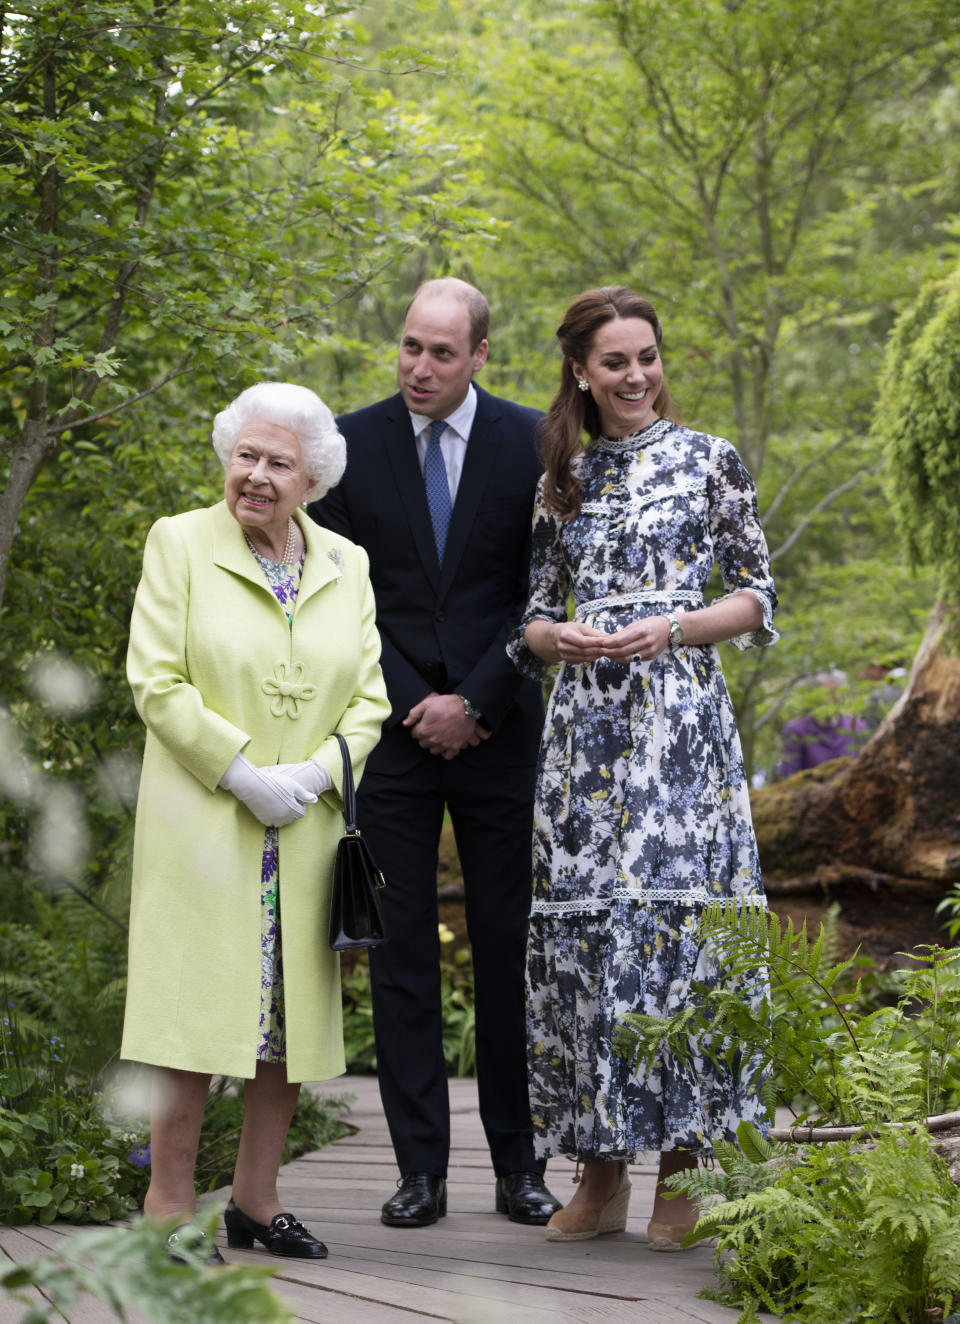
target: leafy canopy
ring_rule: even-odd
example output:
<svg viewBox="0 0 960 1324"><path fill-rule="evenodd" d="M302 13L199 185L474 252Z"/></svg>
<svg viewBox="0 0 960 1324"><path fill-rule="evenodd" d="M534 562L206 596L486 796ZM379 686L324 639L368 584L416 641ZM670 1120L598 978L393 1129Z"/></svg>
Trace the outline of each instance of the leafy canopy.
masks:
<svg viewBox="0 0 960 1324"><path fill-rule="evenodd" d="M303 345L329 332L338 307L409 251L447 228L469 229L477 223L467 170L437 129L415 110L398 106L389 87L362 81L353 5L244 0L229 7L206 0L133 0L65 6L54 0L32 0L2 14L0 57L0 343L0 594L19 515L37 475L57 446L92 436L89 426L185 377L198 379L194 397L224 403L247 378L282 375ZM385 71L423 67L404 46L380 52Z"/></svg>
<svg viewBox="0 0 960 1324"><path fill-rule="evenodd" d="M960 588L960 511L956 497L960 487L960 267L946 278L928 283L898 321L889 341L874 418L874 433L886 446L890 470L889 498L913 561L937 566L943 599L956 603Z"/></svg>

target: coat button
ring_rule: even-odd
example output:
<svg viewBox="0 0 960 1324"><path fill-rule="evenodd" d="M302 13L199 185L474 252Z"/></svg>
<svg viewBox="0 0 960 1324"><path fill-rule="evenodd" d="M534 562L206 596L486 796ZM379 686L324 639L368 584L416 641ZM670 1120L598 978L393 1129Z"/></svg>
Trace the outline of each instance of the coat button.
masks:
<svg viewBox="0 0 960 1324"><path fill-rule="evenodd" d="M438 623L444 623L446 619L445 613L441 612L437 612L435 616L435 621Z"/></svg>

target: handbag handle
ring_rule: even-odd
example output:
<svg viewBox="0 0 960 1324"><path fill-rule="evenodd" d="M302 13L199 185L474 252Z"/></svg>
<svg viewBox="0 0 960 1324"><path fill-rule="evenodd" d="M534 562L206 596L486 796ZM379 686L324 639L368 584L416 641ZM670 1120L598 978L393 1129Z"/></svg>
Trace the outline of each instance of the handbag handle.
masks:
<svg viewBox="0 0 960 1324"><path fill-rule="evenodd" d="M357 834L357 816L355 787L350 752L346 741L340 733L335 732L334 736L340 747L343 765L343 787L342 796L344 807L345 832L349 835Z"/></svg>

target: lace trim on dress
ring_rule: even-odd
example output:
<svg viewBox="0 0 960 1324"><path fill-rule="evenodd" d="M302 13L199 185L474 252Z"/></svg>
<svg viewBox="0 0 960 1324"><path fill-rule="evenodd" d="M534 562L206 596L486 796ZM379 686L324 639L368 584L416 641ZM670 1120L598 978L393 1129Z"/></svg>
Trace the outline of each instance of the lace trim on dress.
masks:
<svg viewBox="0 0 960 1324"><path fill-rule="evenodd" d="M640 494L618 485L613 485L602 501L583 501L581 508L582 514L593 515L609 520L622 518L622 505L627 505L632 513L651 506L669 501L681 501L696 497L707 498L707 484L705 479L697 475L652 488Z"/></svg>
<svg viewBox="0 0 960 1324"><path fill-rule="evenodd" d="M638 432L622 437L608 437L602 434L595 439L592 445L598 448L611 451L627 452L649 444L658 439L676 425L670 419L660 418Z"/></svg>
<svg viewBox="0 0 960 1324"><path fill-rule="evenodd" d="M617 901L632 900L642 907L652 903L698 907L716 904L725 907L747 905L767 909L767 899L762 894L717 896L703 888L652 888L639 891L635 889L615 888L611 900L579 899L553 902L534 900L530 915L563 916L577 914L596 914L610 909Z"/></svg>
<svg viewBox="0 0 960 1324"><path fill-rule="evenodd" d="M627 607L647 602L660 603L691 603L698 607L703 605L703 597L699 591L687 590L651 590L587 600L577 604L575 608L575 620L582 620L585 616L611 608Z"/></svg>

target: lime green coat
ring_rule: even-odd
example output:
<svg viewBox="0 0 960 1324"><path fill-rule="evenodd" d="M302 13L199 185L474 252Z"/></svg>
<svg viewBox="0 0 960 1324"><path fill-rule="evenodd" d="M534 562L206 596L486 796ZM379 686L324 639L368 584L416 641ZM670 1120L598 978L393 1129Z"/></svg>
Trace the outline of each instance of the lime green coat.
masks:
<svg viewBox="0 0 960 1324"><path fill-rule="evenodd" d="M257 766L316 759L329 770L336 789L308 807L304 818L279 830L279 866L288 1076L291 1081L326 1079L344 1071L339 959L327 946L333 859L342 828L342 768L334 731L345 735L358 778L389 708L379 664L380 644L365 551L298 513L308 552L291 627L246 544L240 526L222 503L158 521L149 532L132 618L127 668L137 708L147 728L136 825L123 1057L157 1065L250 1078L255 1071L260 1003L260 885L264 827L250 811L217 783L241 750Z"/></svg>

